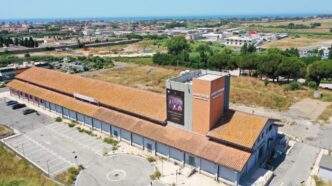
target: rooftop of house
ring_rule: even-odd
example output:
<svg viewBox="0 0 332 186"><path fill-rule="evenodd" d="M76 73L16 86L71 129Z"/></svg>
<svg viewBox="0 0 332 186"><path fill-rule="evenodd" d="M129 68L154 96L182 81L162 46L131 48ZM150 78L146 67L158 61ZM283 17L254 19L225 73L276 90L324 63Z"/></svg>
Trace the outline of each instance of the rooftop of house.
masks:
<svg viewBox="0 0 332 186"><path fill-rule="evenodd" d="M216 140L222 141L230 143L250 149L252 149L255 143L259 137L263 129L268 121L268 118L236 111L229 110L225 115L217 127L209 132L207 136Z"/></svg>

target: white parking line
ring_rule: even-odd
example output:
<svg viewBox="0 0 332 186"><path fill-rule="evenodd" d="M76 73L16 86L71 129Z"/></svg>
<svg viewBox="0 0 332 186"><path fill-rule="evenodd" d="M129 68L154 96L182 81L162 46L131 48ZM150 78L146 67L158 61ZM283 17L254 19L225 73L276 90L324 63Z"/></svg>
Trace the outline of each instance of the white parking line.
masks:
<svg viewBox="0 0 332 186"><path fill-rule="evenodd" d="M95 151L93 148L90 148L92 147L81 142L81 140L79 140L79 141L68 136L63 134L62 132L57 131L53 129L50 129L47 125L46 128L52 131L56 134L66 139L71 141L72 142L79 145L84 148L89 150L100 156L101 156L100 152ZM88 135L87 137L89 137Z"/></svg>

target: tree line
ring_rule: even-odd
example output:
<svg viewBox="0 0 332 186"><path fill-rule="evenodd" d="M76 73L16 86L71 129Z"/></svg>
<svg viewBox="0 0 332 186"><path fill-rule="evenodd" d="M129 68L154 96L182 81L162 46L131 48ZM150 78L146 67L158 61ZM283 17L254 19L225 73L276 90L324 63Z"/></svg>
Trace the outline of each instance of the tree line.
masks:
<svg viewBox="0 0 332 186"><path fill-rule="evenodd" d="M183 36L175 36L167 42L168 53L158 53L153 56L153 61L155 64L164 65L180 66L192 68L201 68L221 71L239 69L241 75L245 74L251 76L261 78L266 77L278 82L280 77L284 77L289 81L298 79L299 78L306 78L310 81L314 81L318 86L323 79L332 79L332 51L330 49L329 60L321 60L321 56L311 56L303 58L300 58L299 51L293 48L292 49L282 50L274 48L263 51L256 51L256 46L244 44L239 53L223 46L219 51L213 48L210 43L203 43L194 48L190 44Z"/></svg>
<svg viewBox="0 0 332 186"><path fill-rule="evenodd" d="M29 47L27 48L32 48L39 47L39 45L37 41L36 41L31 37L19 38L15 37L15 38L10 37L4 38L0 36L0 48L3 47L9 47L11 45L20 46Z"/></svg>

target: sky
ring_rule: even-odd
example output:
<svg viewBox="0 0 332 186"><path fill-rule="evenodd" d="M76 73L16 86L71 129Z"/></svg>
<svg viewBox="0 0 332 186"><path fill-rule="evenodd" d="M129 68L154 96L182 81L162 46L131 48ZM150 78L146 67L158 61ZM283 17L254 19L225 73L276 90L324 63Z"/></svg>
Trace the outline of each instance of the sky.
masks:
<svg viewBox="0 0 332 186"><path fill-rule="evenodd" d="M213 15L224 16L251 15L279 15L310 14L332 14L332 0L0 0L1 8L0 15L0 19L19 19L42 18L82 18L112 17L135 17L158 16L170 17L173 16L204 16Z"/></svg>

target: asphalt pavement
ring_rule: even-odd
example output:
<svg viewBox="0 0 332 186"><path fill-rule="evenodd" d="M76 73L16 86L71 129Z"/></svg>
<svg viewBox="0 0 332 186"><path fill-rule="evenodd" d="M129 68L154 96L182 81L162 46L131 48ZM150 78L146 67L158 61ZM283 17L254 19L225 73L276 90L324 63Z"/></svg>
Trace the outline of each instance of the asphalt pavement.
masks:
<svg viewBox="0 0 332 186"><path fill-rule="evenodd" d="M319 148L309 145L302 143L296 143L294 147L286 157L284 161L276 168L274 172L275 176L269 186L298 186L302 184L307 180L310 175L311 169L314 164L320 150Z"/></svg>

